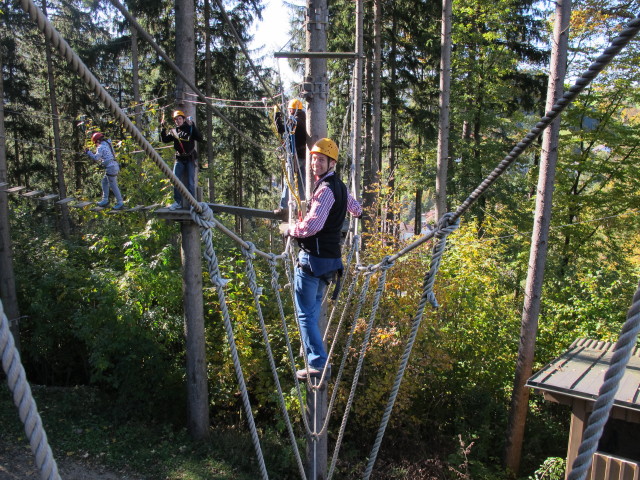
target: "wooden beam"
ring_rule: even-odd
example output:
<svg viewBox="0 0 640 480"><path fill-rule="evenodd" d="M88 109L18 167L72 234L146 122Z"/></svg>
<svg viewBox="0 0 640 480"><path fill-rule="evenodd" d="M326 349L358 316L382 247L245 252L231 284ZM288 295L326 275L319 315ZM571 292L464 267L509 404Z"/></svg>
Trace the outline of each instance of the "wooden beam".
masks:
<svg viewBox="0 0 640 480"><path fill-rule="evenodd" d="M567 455L567 460L565 474L565 480L567 480L574 461L578 454L578 450L581 443L588 416L587 413L587 401L579 399L576 399L573 404L572 408L570 428Z"/></svg>
<svg viewBox="0 0 640 480"><path fill-rule="evenodd" d="M253 209L251 208L208 203L208 205L214 213L227 213L247 217L253 217L277 220L282 218L278 215L274 214L274 212L269 210ZM164 207L156 210L155 212L160 218L171 220L191 220L190 210L182 208L174 210Z"/></svg>
<svg viewBox="0 0 640 480"><path fill-rule="evenodd" d="M359 55L354 52L275 52L274 55L275 58L327 58L348 59L355 58Z"/></svg>

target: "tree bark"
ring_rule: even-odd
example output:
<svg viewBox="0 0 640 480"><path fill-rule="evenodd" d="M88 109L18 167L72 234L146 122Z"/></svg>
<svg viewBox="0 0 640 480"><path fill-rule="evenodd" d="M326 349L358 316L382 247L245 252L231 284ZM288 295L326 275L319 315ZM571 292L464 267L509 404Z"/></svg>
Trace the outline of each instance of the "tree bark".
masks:
<svg viewBox="0 0 640 480"><path fill-rule="evenodd" d="M183 274L183 297L185 321L188 416L188 431L195 440L205 439L209 434L208 385L207 377L205 341L204 332L204 311L202 291L202 264L198 225L191 221L181 222ZM176 20L176 64L189 80L195 84L195 44L194 40L195 24L195 9L193 0L175 0ZM178 78L177 84L178 96L177 105L186 115L195 119L195 107L193 103L185 101L185 95L189 89L182 79Z"/></svg>
<svg viewBox="0 0 640 480"><path fill-rule="evenodd" d="M370 161L369 168L365 172L365 184L372 188L363 196L365 207L370 207L375 204L380 192L380 171L381 149L381 67L382 37L381 33L382 29L382 0L374 0L373 49L372 76L372 84L371 99L372 103L371 118L371 130L370 134L371 142Z"/></svg>
<svg viewBox="0 0 640 480"><path fill-rule="evenodd" d="M47 67L47 71L50 103L52 118L52 124L54 135L54 147L58 189L60 198L66 198L66 184L64 176L64 169L61 154L61 148L59 118L59 114L57 105L55 81L53 70L53 63L50 42L44 42ZM63 203L61 210L60 226L62 235L67 240L70 236L70 222L69 209L67 205ZM47 16L46 0L42 0L42 12Z"/></svg>
<svg viewBox="0 0 640 480"><path fill-rule="evenodd" d="M8 203L8 193L0 191L0 297L2 301L4 313L9 321L10 330L14 338L16 349L20 349L19 319L20 313L17 298L13 265ZM6 136L4 120L4 93L3 70L3 49L0 45L0 183L8 182L6 147ZM5 189L0 187L1 191Z"/></svg>
<svg viewBox="0 0 640 480"><path fill-rule="evenodd" d="M560 125L560 116L547 129L544 133L538 183L538 188L527 279L525 288L520 340L507 434L505 457L505 466L515 477L519 471L526 418L528 409L529 389L525 387L526 380L531 376L534 357L542 288L548 245L548 235L551 217L553 189L558 151L558 136ZM550 110L563 93L563 86L566 70L569 22L571 10L571 0L558 0L556 6L551 63L546 106L546 111Z"/></svg>
<svg viewBox="0 0 640 480"><path fill-rule="evenodd" d="M206 80L205 93L208 98L212 97L212 64L210 18L211 6L209 0L204 0L204 18L205 58L205 78ZM208 198L211 203L215 203L215 183L213 153L213 143L210 139L206 144L207 158L205 163L208 168L207 182L208 186ZM211 107L207 104L205 110L208 138L213 139L213 113Z"/></svg>
<svg viewBox="0 0 640 480"><path fill-rule="evenodd" d="M142 131L144 126L142 124L142 113L139 80L139 72L138 49L138 33L136 27L132 25L130 26L131 38L132 74L134 105L135 122L138 129ZM142 157L139 158L138 163L142 164Z"/></svg>
<svg viewBox="0 0 640 480"><path fill-rule="evenodd" d="M447 210L447 187L446 189L448 170L449 144L449 115L451 64L451 26L452 4L452 0L443 0L442 7L441 44L440 75L439 116L437 159L436 190L435 194L436 198L436 222Z"/></svg>

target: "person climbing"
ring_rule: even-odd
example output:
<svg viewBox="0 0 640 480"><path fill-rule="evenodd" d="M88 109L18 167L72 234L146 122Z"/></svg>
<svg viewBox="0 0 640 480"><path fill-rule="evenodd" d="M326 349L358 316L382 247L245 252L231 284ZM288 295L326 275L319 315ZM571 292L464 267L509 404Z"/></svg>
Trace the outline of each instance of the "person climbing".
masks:
<svg viewBox="0 0 640 480"><path fill-rule="evenodd" d="M176 126L168 131L164 119L164 112L161 121L161 130L160 135L162 143L169 143L173 142L175 151L175 160L173 172L185 185L188 191L195 197L195 183L197 160L196 142L202 142L203 140L199 131L190 117L186 117L183 111L175 110L172 116ZM174 187L174 203L169 206L170 211L182 208L182 196L178 188Z"/></svg>
<svg viewBox="0 0 640 480"><path fill-rule="evenodd" d="M280 111L277 106L275 109L274 121L279 134L289 136L284 138L285 142L289 142L288 150L295 154L297 161L292 162L295 170L301 199L304 197L305 183L305 172L307 140L306 121L306 114L302 102L298 99L291 99L288 104L288 118L284 120ZM288 215L289 187L285 180L278 208L273 212L285 220Z"/></svg>
<svg viewBox="0 0 640 480"><path fill-rule="evenodd" d="M95 132L91 138L92 142L97 146L95 154L88 149L85 149L85 153L93 160L99 163L101 167L105 169L105 174L101 182L102 190L102 199L96 205L100 207L106 207L109 203L109 191L113 192L117 202L112 209L119 210L124 207L123 199L118 184L117 176L120 170L120 167L116 159L115 153L110 139L105 138L104 134L100 132Z"/></svg>
<svg viewBox="0 0 640 480"><path fill-rule="evenodd" d="M303 380L309 376L320 376L327 360L327 356L323 343L323 336L319 328L321 305L325 288L337 274L341 274L343 267L341 255L341 232L347 211L356 218L362 215L362 206L348 191L346 186L337 176L334 170L337 163L339 150L335 142L328 138L322 138L315 143L310 151L310 167L315 183L308 211L304 218L292 225L283 224L282 233L296 239L300 247L294 280L294 299L299 321L303 345L306 352L309 368L296 371L298 379Z"/></svg>

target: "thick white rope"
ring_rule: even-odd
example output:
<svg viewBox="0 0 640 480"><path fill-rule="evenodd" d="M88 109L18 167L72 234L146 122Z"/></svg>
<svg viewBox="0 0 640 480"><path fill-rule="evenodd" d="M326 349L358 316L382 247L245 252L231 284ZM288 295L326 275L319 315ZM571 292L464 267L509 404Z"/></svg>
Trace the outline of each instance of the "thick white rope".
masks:
<svg viewBox="0 0 640 480"><path fill-rule="evenodd" d="M2 365L7 377L8 386L13 395L14 403L18 409L20 418L24 426L25 432L29 440L31 448L37 466L40 471L40 480L60 480L57 465L48 442L46 434L34 399L18 352L15 347L15 342L9 326L9 322L4 312L2 303L0 300L0 351L2 355Z"/></svg>
<svg viewBox="0 0 640 480"><path fill-rule="evenodd" d="M366 469L363 478L368 480L370 478L385 431L402 381L423 316L425 306L428 301L433 303L435 298L432 289L434 279L440 264L440 259L446 245L446 237L458 227L459 223L459 218L451 226L448 222L452 216L448 213L442 216L435 234L438 240L433 247L430 269L425 276L423 283L423 292L419 303L417 312L413 319L411 332L406 344L405 348L387 404L379 428L373 448L369 457L369 461Z"/></svg>
<svg viewBox="0 0 640 480"><path fill-rule="evenodd" d="M246 260L246 271L249 282L249 286L254 298L254 305L256 309L266 351L273 378L275 382L282 414L289 434L290 440L296 459L301 476L301 478L306 479L304 467L298 448L296 439L287 409L272 351L260 301L260 297L262 293L262 289L258 287L256 275L253 263L254 256L253 249L253 244L250 244L250 248L241 250ZM272 269L272 285L277 283L277 277L273 279L274 272ZM275 292L279 298L279 293L276 287Z"/></svg>
<svg viewBox="0 0 640 480"><path fill-rule="evenodd" d="M212 283L215 287L223 317L225 328L239 387L240 387L243 404L247 418L255 451L258 459L262 479L268 479L268 476L251 406L236 344L224 288L228 280L222 278L219 268L217 257L213 247L212 230L217 224L213 218L213 213L206 203L201 203L202 213L198 215L193 208L191 212L192 219L200 226L202 240L205 248L203 253L207 262L208 271Z"/></svg>
<svg viewBox="0 0 640 480"><path fill-rule="evenodd" d="M371 333L384 288L386 284L387 270L393 266L393 264L385 261L380 274L369 319L361 347L357 365L354 375L348 400L346 405L338 435L327 479L330 480L333 475L339 454L350 411L353 403L360 374L363 366L366 353L369 344ZM349 348L345 347L345 357L348 349ZM364 299L362 296L360 303L363 303Z"/></svg>

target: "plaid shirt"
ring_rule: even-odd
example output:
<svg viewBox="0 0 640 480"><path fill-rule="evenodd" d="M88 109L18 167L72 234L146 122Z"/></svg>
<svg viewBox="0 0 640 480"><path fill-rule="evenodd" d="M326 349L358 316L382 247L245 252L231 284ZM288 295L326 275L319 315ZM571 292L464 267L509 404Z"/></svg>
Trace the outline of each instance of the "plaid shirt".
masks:
<svg viewBox="0 0 640 480"><path fill-rule="evenodd" d="M310 204L310 208L305 217L302 221L297 222L294 226L289 228L289 235L296 238L304 238L312 236L319 232L323 227L328 217L331 208L335 202L335 198L331 189L326 185L317 188L320 183L326 178L336 173L330 170L326 175L315 182L314 189ZM362 215L362 208L359 202L348 192L347 199L347 211L356 217Z"/></svg>

